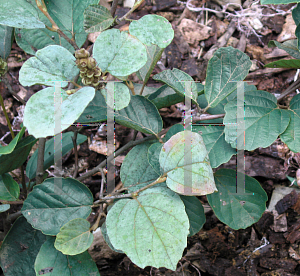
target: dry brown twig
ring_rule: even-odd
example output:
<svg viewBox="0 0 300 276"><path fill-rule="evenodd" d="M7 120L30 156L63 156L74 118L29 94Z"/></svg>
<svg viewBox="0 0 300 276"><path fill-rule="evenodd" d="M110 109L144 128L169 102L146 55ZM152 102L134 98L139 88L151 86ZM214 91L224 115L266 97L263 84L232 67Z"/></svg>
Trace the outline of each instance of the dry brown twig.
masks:
<svg viewBox="0 0 300 276"><path fill-rule="evenodd" d="M284 11L273 6L260 5L258 0L251 4L249 8L244 8L240 5L234 4L240 7L239 11L234 10L234 13L226 11L231 4L231 3L224 5L222 10L218 11L208 8L204 7L205 3L202 7L195 7L191 4L191 0L187 0L186 7L190 10L194 12L201 12L206 11L211 12L217 14L224 14L226 18L231 18L236 21L237 25L237 29L242 33L243 33L248 37L251 33L255 35L259 40L263 44L260 38L261 37L249 22L251 19L256 18L259 20L264 17L273 17L277 15L282 15L284 16L291 13L296 6L296 4L287 11ZM277 12L273 14L263 14L261 9L266 7L270 8Z"/></svg>

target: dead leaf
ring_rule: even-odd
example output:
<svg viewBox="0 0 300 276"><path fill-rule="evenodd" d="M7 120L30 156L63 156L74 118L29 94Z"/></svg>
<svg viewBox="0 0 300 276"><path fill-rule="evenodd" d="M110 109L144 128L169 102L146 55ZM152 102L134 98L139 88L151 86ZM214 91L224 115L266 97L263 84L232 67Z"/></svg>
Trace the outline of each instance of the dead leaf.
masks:
<svg viewBox="0 0 300 276"><path fill-rule="evenodd" d="M95 136L90 145L89 144L89 149L103 155L111 155L112 153L113 152L106 153L108 152L107 141L105 140L104 139L99 141L100 140L95 139ZM119 148L120 144L120 142L116 141L115 146L115 150Z"/></svg>
<svg viewBox="0 0 300 276"><path fill-rule="evenodd" d="M205 25L203 25L192 20L183 18L178 28L182 33L187 43L195 47L197 46L200 41L208 39L212 34L212 28Z"/></svg>
<svg viewBox="0 0 300 276"><path fill-rule="evenodd" d="M283 42L292 39L296 39L295 32L297 26L296 26L294 21L292 17L292 14L290 14L286 16L285 23L282 28L282 32L280 34L277 39L278 42Z"/></svg>

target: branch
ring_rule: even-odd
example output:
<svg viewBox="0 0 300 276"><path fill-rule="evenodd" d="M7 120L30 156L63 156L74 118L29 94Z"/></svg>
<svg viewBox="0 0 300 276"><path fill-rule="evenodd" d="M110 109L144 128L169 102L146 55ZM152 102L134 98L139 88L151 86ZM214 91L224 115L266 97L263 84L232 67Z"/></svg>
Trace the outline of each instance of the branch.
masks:
<svg viewBox="0 0 300 276"><path fill-rule="evenodd" d="M113 2L111 8L111 14L113 18L115 15L115 13L117 8L118 2L118 0L113 0Z"/></svg>
<svg viewBox="0 0 300 276"><path fill-rule="evenodd" d="M219 114L215 115L203 114L204 115L200 115L199 117L194 116L196 117L192 117L193 121L199 121L210 120L220 118L222 118L226 115L224 114Z"/></svg>
<svg viewBox="0 0 300 276"><path fill-rule="evenodd" d="M295 91L296 89L300 87L300 78L299 78L291 85L277 98L277 102L278 102L283 98L289 94Z"/></svg>
<svg viewBox="0 0 300 276"><path fill-rule="evenodd" d="M151 183L147 185L132 193L126 194L109 195L104 197L104 198L99 199L98 201L94 202L94 205L97 204L110 200L120 198L137 197L139 193L159 183L166 181L166 176L164 175L162 176L161 176L157 179Z"/></svg>
<svg viewBox="0 0 300 276"><path fill-rule="evenodd" d="M12 87L6 77L2 77L1 79L7 88L10 93L19 101L24 105L26 105L26 103L12 88Z"/></svg>
<svg viewBox="0 0 300 276"><path fill-rule="evenodd" d="M72 45L75 50L78 50L79 48L74 40L69 38L66 34L61 31L58 26L55 22L50 15L47 10L47 8L44 2L44 0L41 0L42 2L39 0L35 0L37 5L40 10L47 18L51 23L52 25L52 27L50 27L46 25L46 28L54 32L56 32Z"/></svg>
<svg viewBox="0 0 300 276"><path fill-rule="evenodd" d="M19 205L24 203L25 202L21 200L13 201L0 200L0 203L4 204Z"/></svg>
<svg viewBox="0 0 300 276"><path fill-rule="evenodd" d="M117 20L118 24L119 23L124 20L127 20L127 17L131 15L145 0L139 0L139 1L134 4L134 5L124 16Z"/></svg>
<svg viewBox="0 0 300 276"><path fill-rule="evenodd" d="M144 143L144 142L152 140L157 139L167 132L170 128L170 127L161 131L159 134L155 135L148 136L142 139L131 141L118 150L113 154L108 157L107 160L102 161L99 165L77 178L78 182L79 180L80 182L96 173L99 171L101 172L102 168L106 165L106 162L110 162L116 157L128 149L134 146ZM226 115L224 114L219 114L215 115L204 115L206 116L201 115L200 117L194 117L192 118L196 121L209 120L218 118L222 118ZM184 122L179 123L184 125Z"/></svg>
<svg viewBox="0 0 300 276"><path fill-rule="evenodd" d="M36 178L36 184L40 184L43 182L44 166L44 158L45 146L46 138L39 138L38 153L37 163Z"/></svg>
<svg viewBox="0 0 300 276"><path fill-rule="evenodd" d="M72 45L75 50L78 50L79 48L75 41L71 39L64 33L59 29L57 29L57 33L60 35Z"/></svg>
<svg viewBox="0 0 300 276"><path fill-rule="evenodd" d="M125 151L130 148L137 145L144 143L145 141L149 141L155 139L157 139L155 135L151 135L146 137L145 138L134 141L131 141L118 150L114 153L110 155L107 159L107 160L102 161L99 165L94 168L76 179L79 181L82 181L87 178L91 176L102 169L106 164L106 162L111 162L114 158L118 156Z"/></svg>

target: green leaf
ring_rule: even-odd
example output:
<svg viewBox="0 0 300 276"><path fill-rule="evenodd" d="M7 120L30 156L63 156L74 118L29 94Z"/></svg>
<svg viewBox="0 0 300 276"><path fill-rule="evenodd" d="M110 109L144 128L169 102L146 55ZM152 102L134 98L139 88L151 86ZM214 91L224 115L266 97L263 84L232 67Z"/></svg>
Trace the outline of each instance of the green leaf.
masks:
<svg viewBox="0 0 300 276"><path fill-rule="evenodd" d="M185 210L188 216L190 225L188 237L192 236L199 232L203 226L206 220L204 209L201 203L197 197L193 196L186 196L180 195L180 197L183 202L185 206Z"/></svg>
<svg viewBox="0 0 300 276"><path fill-rule="evenodd" d="M273 40L268 43L268 47L277 47L284 50L290 55L296 59L300 59L300 53L297 46L297 39L291 39L293 40L289 40L282 43L276 42L278 41ZM293 11L294 12L295 8Z"/></svg>
<svg viewBox="0 0 300 276"><path fill-rule="evenodd" d="M81 218L77 218L68 222L61 227L60 231L57 235L54 245L56 249L60 251L65 255L76 255L81 253L87 250L91 245L93 241L94 237L90 230L90 223L86 220Z"/></svg>
<svg viewBox="0 0 300 276"><path fill-rule="evenodd" d="M156 87L144 86L143 93L142 91L142 96L149 97L150 95L150 94L154 93L157 89ZM137 83L133 83L134 87L134 90L136 95L140 95L141 90L143 86L143 84Z"/></svg>
<svg viewBox="0 0 300 276"><path fill-rule="evenodd" d="M159 109L163 108L164 107L168 107L174 104L185 101L184 100L184 96L181 95L175 92L171 87L166 84L162 86L149 96L148 99Z"/></svg>
<svg viewBox="0 0 300 276"><path fill-rule="evenodd" d="M106 102L108 106L109 106L115 110L120 110L128 106L130 102L131 96L129 89L125 84L116 82L116 83L109 82L105 88L100 90L105 99ZM109 96L107 100L107 93L108 91L112 91L114 86L114 93L108 93ZM111 85L110 89L107 87Z"/></svg>
<svg viewBox="0 0 300 276"><path fill-rule="evenodd" d="M198 95L197 91L197 87L193 79L186 73L176 68L172 69L174 70L165 70L160 73L156 75L152 78L158 81L160 81L166 84L175 90L179 95L184 96L185 96L185 88L187 84L188 86L187 82L191 83L191 89L192 99L196 102Z"/></svg>
<svg viewBox="0 0 300 276"><path fill-rule="evenodd" d="M18 200L20 193L20 189L18 183L7 173L0 175L0 198L1 200L10 201L14 201Z"/></svg>
<svg viewBox="0 0 300 276"><path fill-rule="evenodd" d="M99 66L103 72L108 72L115 76L127 76L137 71L145 65L147 61L147 54L145 46L138 40L134 37L130 35L125 32L121 32L117 29L111 29L103 32L98 36L94 44L93 51L93 56L96 60Z"/></svg>
<svg viewBox="0 0 300 276"><path fill-rule="evenodd" d="M47 141L45 145L44 160L44 165L43 169L44 171L54 164L54 137L53 137ZM29 179L33 179L35 177L36 173L37 166L38 148L33 154L29 160L26 167L26 175ZM72 151L73 145L72 136L74 136L74 132L65 132L67 133L62 133L62 138L61 142L62 146L62 156L66 155L71 149ZM77 145L78 145L86 141L87 137L85 135L77 134L77 138L76 141Z"/></svg>
<svg viewBox="0 0 300 276"><path fill-rule="evenodd" d="M174 37L174 31L169 21L164 17L152 14L149 14L144 16L138 20L132 22L129 26L129 30L130 34L136 37L144 44L148 46L152 44L158 45L161 48L166 48L172 41Z"/></svg>
<svg viewBox="0 0 300 276"><path fill-rule="evenodd" d="M140 69L136 72L138 76L143 82L143 83L147 83L148 80L156 64L159 60L164 50L156 45L153 45L153 44L149 46L146 46L147 54L147 61L145 65Z"/></svg>
<svg viewBox="0 0 300 276"><path fill-rule="evenodd" d="M10 204L1 204L0 207L0 213L3 212L4 212L10 209Z"/></svg>
<svg viewBox="0 0 300 276"><path fill-rule="evenodd" d="M136 146L132 148L126 156L122 164L120 173L120 177L124 187L129 187L129 192L133 192L153 182L160 176L153 168L148 161L148 150L152 143L148 143L144 143ZM132 187L128 186L136 185Z"/></svg>
<svg viewBox="0 0 300 276"><path fill-rule="evenodd" d="M107 231L106 222L104 222L100 228L101 228L101 231L104 239L110 248L116 252L120 253L124 253L123 251L115 249L111 243L108 236Z"/></svg>
<svg viewBox="0 0 300 276"><path fill-rule="evenodd" d="M21 139L25 132L26 128L24 126L20 131L15 137L9 144L9 145L1 147L0 150L0 155L3 154L3 155L11 153L15 148L17 144Z"/></svg>
<svg viewBox="0 0 300 276"><path fill-rule="evenodd" d="M7 59L11 51L12 44L13 40L13 28L8 26L2 25L0 25L0 57L5 60ZM1 14L0 16L1 18Z"/></svg>
<svg viewBox="0 0 300 276"><path fill-rule="evenodd" d="M34 1L19 0L11 1L4 0L0 0L0 8L1 12L0 17L0 25L6 25L11 27L20 28L32 29L39 28L45 28L44 23L40 21L38 13L38 9Z"/></svg>
<svg viewBox="0 0 300 276"><path fill-rule="evenodd" d="M297 3L299 1L297 0L261 0L261 5L272 4L273 4L277 5L282 4Z"/></svg>
<svg viewBox="0 0 300 276"><path fill-rule="evenodd" d="M300 41L299 43L300 35L300 25L299 25L296 27L295 34L298 39L298 49L300 49Z"/></svg>
<svg viewBox="0 0 300 276"><path fill-rule="evenodd" d="M300 23L300 7L298 4L292 11L292 16L296 26L298 26ZM297 47L297 42L296 45ZM295 2L297 2L296 0ZM290 41L292 41L291 39Z"/></svg>
<svg viewBox="0 0 300 276"><path fill-rule="evenodd" d="M236 149L232 148L225 140L225 132L224 134L225 127L221 125L217 126L211 125L204 126L198 125L192 125L192 132L196 132L201 134L207 150L210 162L212 168L217 168L222 164L228 162L233 155L237 154Z"/></svg>
<svg viewBox="0 0 300 276"><path fill-rule="evenodd" d="M76 122L83 123L87 123L102 122L107 120L107 108L105 99L101 93L100 90L97 90L93 99L84 110L80 116L76 121Z"/></svg>
<svg viewBox="0 0 300 276"><path fill-rule="evenodd" d="M297 69L300 68L300 59L291 59L285 60L287 59L283 59L276 61L267 64L263 67L274 68L293 68Z"/></svg>
<svg viewBox="0 0 300 276"><path fill-rule="evenodd" d="M84 11L89 5L98 3L98 0L87 0L83 1L79 0L66 1L56 0L46 1L47 9L50 15L59 27L71 40L73 35L75 40L75 41L79 48L83 45L87 37L83 27ZM75 51L72 45L69 43L57 33L44 28L44 29L27 30L27 29L16 30L15 38L19 46L27 53L34 55L36 51L50 45L60 45L67 49L73 53ZM46 25L51 27L52 25L48 19L39 11L39 18Z"/></svg>
<svg viewBox="0 0 300 276"><path fill-rule="evenodd" d="M131 100L129 105L125 108L115 112L115 121L120 124L129 127L147 134L155 134L159 133L162 129L162 120L160 115L157 109L154 104L143 96L135 95L136 96L131 96Z"/></svg>
<svg viewBox="0 0 300 276"><path fill-rule="evenodd" d="M225 130L225 140L233 147L239 150L243 149L248 150L253 150L259 147L269 147L287 127L289 123L289 112L286 110L278 109L276 97L271 93L264 91L257 90L245 93L244 98L244 117L237 119L237 101L235 99L226 104L225 109L226 114L224 118ZM241 120L244 119L245 133L237 124L237 120ZM243 142L237 145L237 141L238 139ZM245 140L245 147L244 144L244 138Z"/></svg>
<svg viewBox="0 0 300 276"><path fill-rule="evenodd" d="M36 275L43 275L43 274L51 276L57 275L62 276L74 276L72 275L81 276L88 276L86 275L95 276L100 276L98 269L96 265L88 252L86 251L78 255L72 256L65 255L59 251L55 249L54 245L55 237L47 237L47 239L41 247L36 259L34 266L35 271Z"/></svg>
<svg viewBox="0 0 300 276"><path fill-rule="evenodd" d="M123 251L130 258L133 263L142 268L147 266L160 267L176 270L176 265L181 258L184 249L187 245L187 236L189 232L189 223L183 202L177 194L164 187L153 187L140 193L136 199L124 199L117 201L109 211L106 219L107 233L112 244L115 248Z"/></svg>
<svg viewBox="0 0 300 276"><path fill-rule="evenodd" d="M75 58L69 51L64 48L60 46L55 45L51 45L40 50L36 52L36 56L30 58L25 62L21 68L20 73L19 79L20 83L24 86L30 86L36 84L44 84L50 86L55 86L55 82L60 81L61 87L65 87L69 81L73 80L79 71L75 63Z"/></svg>
<svg viewBox="0 0 300 276"><path fill-rule="evenodd" d="M147 155L148 161L151 166L156 173L157 175L156 179L157 177L161 175L161 171L159 161L159 156L161 149L163 145L162 143L154 143L149 147Z"/></svg>
<svg viewBox="0 0 300 276"><path fill-rule="evenodd" d="M281 140L288 146L291 151L296 152L300 152L300 94L295 95L290 102L289 110L290 116L290 121L287 127L284 132L280 135Z"/></svg>
<svg viewBox="0 0 300 276"><path fill-rule="evenodd" d="M103 6L99 5L90 5L85 9L84 14L84 28L87 33L100 32L101 32L107 29L113 24L114 20L109 10Z"/></svg>
<svg viewBox="0 0 300 276"><path fill-rule="evenodd" d="M230 94L225 98L216 106L212 108L208 108L207 111L208 113L213 115L218 114L223 114L225 113L224 106L230 101L234 99L237 95L237 87L235 87L235 88L231 94ZM207 107L208 105L208 103L206 99L204 94L202 94L198 96L197 101L201 109L202 108L203 109ZM251 91L257 90L255 86L254 85L250 85L246 82L244 82L244 93ZM204 122L207 123L207 122L208 121Z"/></svg>
<svg viewBox="0 0 300 276"><path fill-rule="evenodd" d="M249 57L245 54L237 49L230 47L221 48L216 51L214 55L209 61L207 69L205 85L205 96L210 107L215 107L226 97L233 92L237 85L237 81L242 81L247 75L252 64Z"/></svg>
<svg viewBox="0 0 300 276"><path fill-rule="evenodd" d="M167 142L172 136L180 132L184 131L184 126L181 124L176 124L172 126L171 127L163 138L163 142Z"/></svg>
<svg viewBox="0 0 300 276"><path fill-rule="evenodd" d="M1 246L0 251L0 263L4 273L5 273L5 276L30 275L36 275L34 269L34 263L37 255L42 245L46 239L46 236L39 231L35 229L34 230L22 215L15 222L9 231L4 240Z"/></svg>
<svg viewBox="0 0 300 276"><path fill-rule="evenodd" d="M37 139L30 135L19 141L13 152L9 153L11 154L0 155L0 175L14 170L15 169L21 166L27 159L29 153L33 145L36 143Z"/></svg>
<svg viewBox="0 0 300 276"><path fill-rule="evenodd" d="M169 188L177 193L185 195L205 195L217 191L214 181L212 169L210 165L208 154L203 139L199 134L188 131L183 131L174 135L164 144L159 157L159 163L164 173L167 173L167 179L166 183ZM191 148L191 160L186 160L185 155L185 141L190 138Z"/></svg>
<svg viewBox="0 0 300 276"><path fill-rule="evenodd" d="M215 173L215 179L218 190L218 192L207 196L208 201L218 219L227 225L231 228L236 230L241 229L245 229L258 221L266 209L266 202L268 198L266 193L257 180L249 176L245 175L245 187L243 183L238 183L245 188L245 193L238 194L236 193L237 177L237 173L235 170L221 169Z"/></svg>
<svg viewBox="0 0 300 276"><path fill-rule="evenodd" d="M95 89L91 87L83 87L74 94L68 96L64 90L60 89L61 93L62 101L60 108L54 106L54 99L56 88L52 87L48 87L34 94L27 102L24 113L24 124L27 128L29 133L33 135L37 138L57 135L57 129L61 128L62 131L68 128L74 121L78 119L81 114L89 103L95 96ZM61 116L61 125L55 127L55 122L56 116Z"/></svg>
<svg viewBox="0 0 300 276"><path fill-rule="evenodd" d="M156 134L162 130L162 120L158 111L154 104L143 96L135 95L131 97L129 105L125 108L115 112L115 122L124 126L129 127L147 134ZM100 91L96 91L96 95L95 97L83 112L79 119L77 121L81 123L100 122L107 120L107 109L105 100L103 96Z"/></svg>
<svg viewBox="0 0 300 276"><path fill-rule="evenodd" d="M91 211L91 206L93 203L93 197L89 189L85 185L74 179L70 178L56 178L47 179L41 184L35 186L24 202L22 209L22 213L33 227L40 230L47 235L57 235L63 225L75 218L81 218L86 219L89 215Z"/></svg>

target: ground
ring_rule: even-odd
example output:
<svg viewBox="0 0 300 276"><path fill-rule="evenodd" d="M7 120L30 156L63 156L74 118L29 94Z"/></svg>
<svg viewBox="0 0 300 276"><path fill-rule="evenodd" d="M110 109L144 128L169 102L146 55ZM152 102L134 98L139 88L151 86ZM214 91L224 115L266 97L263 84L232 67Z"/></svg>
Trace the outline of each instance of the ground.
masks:
<svg viewBox="0 0 300 276"><path fill-rule="evenodd" d="M256 178L265 190L268 196L267 209L259 221L247 229L233 230L218 220L209 206L205 196L199 197L205 208L206 222L199 233L188 239L188 245L178 266L177 272L149 267L141 269L136 266L123 254L114 254L107 247L105 253L101 246L97 246L90 252L96 261L102 276L115 275L231 275L235 276L242 275L300 275L300 249L298 245L300 224L300 201L297 190L291 187L286 175L294 177L300 165L300 156L289 151L278 138L272 145L264 149L260 148L246 154L246 174ZM243 8L224 8L225 2L221 1L214 2L188 1L189 9L185 7L186 1L166 0L147 1L131 15L131 19L137 19L149 13L164 16L171 22L175 32L175 39L166 49L162 58L154 70L153 75L165 69L178 68L188 73L197 81L205 81L206 66L214 46L219 42L226 46L233 46L246 53L254 63L246 80L257 86L258 90L263 90L280 95L294 80L296 70L263 68L265 64L280 58L289 58L284 51L267 47L269 40L285 41L294 38L295 27L290 10L294 4L274 6L261 6L258 2L250 8L251 1L242 2ZM14 43L8 62L9 70L6 78L18 98L11 94L4 83L0 82L0 92L5 101L5 105L11 122L15 119L15 130L22 119L22 99L26 102L35 92L40 90L41 86L23 87L18 82L19 67L30 57ZM89 137L88 141L78 146L79 164L79 174L97 165L105 159L106 150L104 125L97 133L98 127L83 129L81 133ZM182 105L178 104L160 110L165 128L182 120ZM116 147L122 146L133 138L134 132L122 126L116 126ZM0 111L0 142L4 145L10 142L11 138L3 112ZM96 197L99 190L100 172L84 181ZM74 156L71 151L62 161L66 175L72 175L74 168ZM119 181L119 169L126 153L116 159L116 180ZM220 167L236 169L236 156L227 163ZM118 17L124 15L129 9L120 5L117 10ZM90 47L96 36L91 35L83 47ZM161 85L150 78L149 87ZM128 24L124 23L119 27L123 30L128 29ZM16 206L9 213L19 212L20 207ZM95 212L89 218L90 223L94 221ZM20 171L15 169L14 176L20 176ZM4 230L2 224L3 215L0 222L0 231ZM289 98L280 103L285 106ZM133 75L132 80L138 81L137 77ZM206 10L201 11L204 3ZM51 169L47 172L51 175Z"/></svg>

